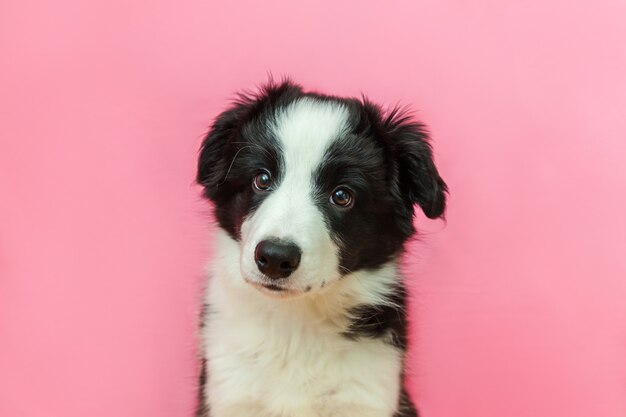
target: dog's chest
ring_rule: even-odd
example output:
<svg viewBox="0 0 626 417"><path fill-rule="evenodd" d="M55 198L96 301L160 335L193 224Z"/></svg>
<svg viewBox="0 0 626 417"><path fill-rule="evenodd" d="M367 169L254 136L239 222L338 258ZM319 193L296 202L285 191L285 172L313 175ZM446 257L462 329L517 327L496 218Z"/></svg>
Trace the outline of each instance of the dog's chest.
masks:
<svg viewBox="0 0 626 417"><path fill-rule="evenodd" d="M257 410L249 415L286 416L300 417L349 414L360 408L363 415L391 415L395 406L400 383L401 357L397 350L383 341L364 339L353 341L342 335L342 324L326 319L316 319L311 315L282 311L255 311L241 306L229 308L222 304L222 308L209 315L204 335L209 366L208 389L209 402L217 417L222 408L225 414L248 415L244 410Z"/></svg>

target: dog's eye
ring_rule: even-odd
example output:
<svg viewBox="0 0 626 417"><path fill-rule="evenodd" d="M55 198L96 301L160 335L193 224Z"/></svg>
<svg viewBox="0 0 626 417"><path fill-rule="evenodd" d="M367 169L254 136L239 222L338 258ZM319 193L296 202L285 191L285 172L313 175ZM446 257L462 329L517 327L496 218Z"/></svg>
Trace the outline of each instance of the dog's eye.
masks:
<svg viewBox="0 0 626 417"><path fill-rule="evenodd" d="M354 199L351 191L343 187L338 187L332 192L330 199L331 203L341 207L350 207L353 203Z"/></svg>
<svg viewBox="0 0 626 417"><path fill-rule="evenodd" d="M254 188L260 191L269 191L271 187L272 183L271 175L267 171L262 171L257 174L254 178L253 183Z"/></svg>

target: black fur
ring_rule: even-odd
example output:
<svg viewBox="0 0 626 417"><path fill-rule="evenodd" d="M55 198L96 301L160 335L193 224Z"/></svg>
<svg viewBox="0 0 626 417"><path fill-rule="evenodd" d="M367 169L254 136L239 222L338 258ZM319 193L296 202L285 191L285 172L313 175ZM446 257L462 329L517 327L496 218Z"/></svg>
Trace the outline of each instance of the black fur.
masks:
<svg viewBox="0 0 626 417"><path fill-rule="evenodd" d="M206 387L208 374L207 373L207 359L201 356L199 359L200 364L197 402L194 417L209 417L209 410L206 395ZM210 311L210 306L203 303L200 314L200 326L198 326L201 334L205 327L205 321L206 316Z"/></svg>
<svg viewBox="0 0 626 417"><path fill-rule="evenodd" d="M361 305L349 312L353 319L345 335L347 338L356 339L361 337L376 338L384 338L387 342L403 351L407 348L406 294L406 291L401 283L399 283L389 298L389 304L379 305Z"/></svg>
<svg viewBox="0 0 626 417"><path fill-rule="evenodd" d="M209 413L208 404L205 393L205 389L207 381L207 362L205 358L201 358L200 362L199 385L197 403L196 409L194 417L209 417Z"/></svg>
<svg viewBox="0 0 626 417"><path fill-rule="evenodd" d="M401 390L398 406L398 410L393 417L418 417L418 412L414 406L405 388Z"/></svg>

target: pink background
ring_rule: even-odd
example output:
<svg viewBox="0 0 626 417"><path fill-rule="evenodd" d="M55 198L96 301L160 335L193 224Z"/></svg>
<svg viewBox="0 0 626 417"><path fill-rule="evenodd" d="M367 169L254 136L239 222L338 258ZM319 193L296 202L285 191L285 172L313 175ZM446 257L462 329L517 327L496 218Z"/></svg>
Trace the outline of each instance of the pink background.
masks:
<svg viewBox="0 0 626 417"><path fill-rule="evenodd" d="M196 366L194 333L202 265L209 252L207 207L193 183L196 153L203 132L234 91L264 82L267 73L288 74L309 88L345 95L367 94L375 101L412 104L433 131L438 164L451 189L447 225L418 218L423 238L411 247L408 265L414 277L412 391L426 417L626 417L626 3L622 1L456 1L388 2L294 1L254 2L164 1L2 1L0 20L0 417L190 417L195 399Z"/></svg>

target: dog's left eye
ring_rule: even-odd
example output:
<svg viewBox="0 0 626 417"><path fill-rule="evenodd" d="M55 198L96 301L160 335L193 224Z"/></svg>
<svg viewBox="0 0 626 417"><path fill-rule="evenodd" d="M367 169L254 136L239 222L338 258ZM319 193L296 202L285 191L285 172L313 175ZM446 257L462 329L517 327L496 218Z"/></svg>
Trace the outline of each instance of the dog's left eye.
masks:
<svg viewBox="0 0 626 417"><path fill-rule="evenodd" d="M331 203L344 208L352 206L354 200L352 192L346 188L342 187L337 187L333 192L330 197Z"/></svg>
<svg viewBox="0 0 626 417"><path fill-rule="evenodd" d="M271 175L267 171L262 171L255 176L253 180L253 184L254 188L260 191L268 191L271 189L272 181Z"/></svg>

